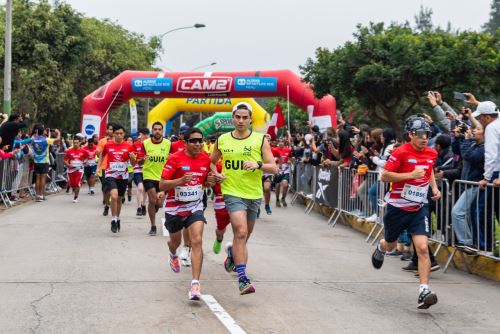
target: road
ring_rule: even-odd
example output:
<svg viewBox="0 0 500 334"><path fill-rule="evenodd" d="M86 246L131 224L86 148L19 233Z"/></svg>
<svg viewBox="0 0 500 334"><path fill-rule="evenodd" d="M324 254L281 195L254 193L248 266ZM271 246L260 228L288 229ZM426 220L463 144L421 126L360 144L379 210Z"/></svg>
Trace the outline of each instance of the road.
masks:
<svg viewBox="0 0 500 334"><path fill-rule="evenodd" d="M400 270L407 263L389 257L380 272L371 267L370 256L373 249L364 242L364 235L340 224L333 229L326 224L326 219L318 214L304 215L302 206L275 208L273 214L259 220L249 244L250 256L248 269L257 291L254 295L239 296L235 275L226 273L223 268L223 254L215 255L211 250L214 234L214 216L210 204L207 210L208 224L205 229L204 244L205 260L201 279L202 293L212 297L226 313L214 312L204 301L192 302L187 299L191 270L184 268L180 274L173 274L168 265L167 236L150 237L147 218L135 217L134 203L126 203L122 215L122 232L115 235L109 231L109 218L101 215L100 196L81 195L80 203L72 204L70 194L51 195L45 203L29 203L0 213L0 333L231 333L330 333L500 333L500 287L497 283L450 269L448 273L437 272L432 274L431 287L439 296L439 303L427 311L417 310L418 280L411 274ZM235 321L234 326L225 327L216 314Z"/></svg>

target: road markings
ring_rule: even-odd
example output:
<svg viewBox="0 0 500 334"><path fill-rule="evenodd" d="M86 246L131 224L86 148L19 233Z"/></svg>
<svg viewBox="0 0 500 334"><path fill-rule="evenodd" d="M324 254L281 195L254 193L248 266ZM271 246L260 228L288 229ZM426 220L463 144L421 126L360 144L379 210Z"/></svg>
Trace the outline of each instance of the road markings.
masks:
<svg viewBox="0 0 500 334"><path fill-rule="evenodd" d="M207 305L210 309L222 323L231 334L247 334L223 308L215 299L212 295L202 295L202 299Z"/></svg>

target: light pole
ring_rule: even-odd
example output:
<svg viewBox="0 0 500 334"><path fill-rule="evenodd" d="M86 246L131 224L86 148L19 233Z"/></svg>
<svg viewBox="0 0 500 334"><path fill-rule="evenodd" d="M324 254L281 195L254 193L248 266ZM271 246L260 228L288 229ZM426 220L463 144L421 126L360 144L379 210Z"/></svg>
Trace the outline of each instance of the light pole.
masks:
<svg viewBox="0 0 500 334"><path fill-rule="evenodd" d="M4 72L4 99L3 110L7 115L11 115L11 82L12 60L12 0L6 0L6 16L5 39L5 49Z"/></svg>
<svg viewBox="0 0 500 334"><path fill-rule="evenodd" d="M199 69L206 67L208 67L213 66L217 64L216 62L211 62L213 63L198 66L190 70L190 72L192 72Z"/></svg>

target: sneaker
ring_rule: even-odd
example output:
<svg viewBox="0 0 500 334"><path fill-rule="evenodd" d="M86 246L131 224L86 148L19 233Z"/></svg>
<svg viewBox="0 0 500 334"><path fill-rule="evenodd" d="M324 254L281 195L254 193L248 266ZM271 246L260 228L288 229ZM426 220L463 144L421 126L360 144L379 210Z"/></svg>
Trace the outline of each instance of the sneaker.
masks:
<svg viewBox="0 0 500 334"><path fill-rule="evenodd" d="M79 202L77 198L74 198L73 201L73 203L78 203Z"/></svg>
<svg viewBox="0 0 500 334"><path fill-rule="evenodd" d="M402 268L403 271L412 272L418 272L418 265L416 264L412 261L410 261L407 266L403 267Z"/></svg>
<svg viewBox="0 0 500 334"><path fill-rule="evenodd" d="M109 212L109 206L105 206L103 212L103 216L108 216Z"/></svg>
<svg viewBox="0 0 500 334"><path fill-rule="evenodd" d="M185 246L183 247L182 248L179 257L181 261L182 265L187 267L191 266L191 259L190 255L191 251L190 247Z"/></svg>
<svg viewBox="0 0 500 334"><path fill-rule="evenodd" d="M428 309L430 306L435 305L438 301L437 295L428 289L424 289L419 295L417 308L420 309Z"/></svg>
<svg viewBox="0 0 500 334"><path fill-rule="evenodd" d="M239 282L239 287L240 295L250 294L251 293L255 293L255 288L248 278L245 279L240 281Z"/></svg>
<svg viewBox="0 0 500 334"><path fill-rule="evenodd" d="M113 233L117 233L117 224L114 220L112 221L111 222L111 232Z"/></svg>
<svg viewBox="0 0 500 334"><path fill-rule="evenodd" d="M121 199L121 203L124 204L125 200L125 197L122 197Z"/></svg>
<svg viewBox="0 0 500 334"><path fill-rule="evenodd" d="M88 192L89 196L91 194L91 190L89 188Z"/></svg>
<svg viewBox="0 0 500 334"><path fill-rule="evenodd" d="M372 255L372 264L375 269L379 269L382 267L384 260L385 253L379 250L378 246L377 246Z"/></svg>
<svg viewBox="0 0 500 334"><path fill-rule="evenodd" d="M282 207L281 206L279 199L277 199L276 202L276 207L278 208Z"/></svg>
<svg viewBox="0 0 500 334"><path fill-rule="evenodd" d="M440 265L435 261L433 262L431 262L431 267L430 271L432 272L436 271L440 269Z"/></svg>
<svg viewBox="0 0 500 334"><path fill-rule="evenodd" d="M232 243L228 243L225 248L227 255L226 259L224 261L224 267L227 272L229 272L229 273L234 271L235 265L232 254Z"/></svg>
<svg viewBox="0 0 500 334"><path fill-rule="evenodd" d="M149 235L152 236L156 236L157 234L157 230L156 226L151 226L151 228L149 232Z"/></svg>
<svg viewBox="0 0 500 334"><path fill-rule="evenodd" d="M402 256L403 253L396 249L397 250L395 250L391 252L387 252L386 255L387 256L395 257Z"/></svg>
<svg viewBox="0 0 500 334"><path fill-rule="evenodd" d="M142 209L141 208L137 208L136 215L137 216L142 216Z"/></svg>
<svg viewBox="0 0 500 334"><path fill-rule="evenodd" d="M41 196L36 196L36 197L35 201L38 202L43 202L43 197Z"/></svg>
<svg viewBox="0 0 500 334"><path fill-rule="evenodd" d="M181 269L181 266L180 261L178 256L174 256L170 255L170 260L169 262L171 270L176 273L179 273Z"/></svg>
<svg viewBox="0 0 500 334"><path fill-rule="evenodd" d="M90 192L91 195L95 195L95 190L93 189L91 189Z"/></svg>
<svg viewBox="0 0 500 334"><path fill-rule="evenodd" d="M215 254L219 254L221 250L222 241L215 240L213 244L213 251Z"/></svg>
<svg viewBox="0 0 500 334"><path fill-rule="evenodd" d="M365 221L368 222L375 223L377 220L377 214L372 214L372 215L366 218Z"/></svg>
<svg viewBox="0 0 500 334"><path fill-rule="evenodd" d="M284 196L281 200L281 202L282 206L286 208L287 207L287 203L285 198Z"/></svg>
<svg viewBox="0 0 500 334"><path fill-rule="evenodd" d="M143 216L145 216L147 213L146 206L142 205L144 206L141 206L141 211Z"/></svg>
<svg viewBox="0 0 500 334"><path fill-rule="evenodd" d="M200 285L199 283L192 283L191 286L191 288L188 294L189 300L193 300L197 301L200 300L201 296Z"/></svg>
<svg viewBox="0 0 500 334"><path fill-rule="evenodd" d="M132 198L131 194L130 196L129 194L127 197L128 202L131 202Z"/></svg>
<svg viewBox="0 0 500 334"><path fill-rule="evenodd" d="M266 213L269 215L273 214L272 213L272 211L269 204L266 204L265 207Z"/></svg>
<svg viewBox="0 0 500 334"><path fill-rule="evenodd" d="M412 254L409 252L405 252L404 250L403 254L402 254L400 259L403 261L410 261L412 258Z"/></svg>
<svg viewBox="0 0 500 334"><path fill-rule="evenodd" d="M120 220L117 220L116 224L117 230L117 232L120 232L120 228L121 228L120 224Z"/></svg>

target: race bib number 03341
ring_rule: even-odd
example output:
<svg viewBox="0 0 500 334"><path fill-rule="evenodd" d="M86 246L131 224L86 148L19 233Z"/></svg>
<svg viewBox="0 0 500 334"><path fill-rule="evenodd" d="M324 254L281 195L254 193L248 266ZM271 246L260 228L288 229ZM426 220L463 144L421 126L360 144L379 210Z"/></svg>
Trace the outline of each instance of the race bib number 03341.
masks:
<svg viewBox="0 0 500 334"><path fill-rule="evenodd" d="M203 192L202 188L199 184L198 186L180 186L175 188L175 200L183 202L187 202L196 201L202 198Z"/></svg>

